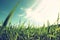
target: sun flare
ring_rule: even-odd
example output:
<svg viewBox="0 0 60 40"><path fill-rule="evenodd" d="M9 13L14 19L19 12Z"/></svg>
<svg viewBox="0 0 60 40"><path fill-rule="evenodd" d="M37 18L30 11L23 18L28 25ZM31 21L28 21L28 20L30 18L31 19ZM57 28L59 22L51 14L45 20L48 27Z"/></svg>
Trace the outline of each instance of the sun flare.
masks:
<svg viewBox="0 0 60 40"><path fill-rule="evenodd" d="M41 2L37 1L32 7L25 9L26 14L26 18L33 24L43 25L44 23L47 24L47 20L49 20L49 21L52 25L57 19L58 14L59 10L59 0L42 0ZM37 6L35 6L36 3ZM39 3L38 4L38 2L39 2Z"/></svg>

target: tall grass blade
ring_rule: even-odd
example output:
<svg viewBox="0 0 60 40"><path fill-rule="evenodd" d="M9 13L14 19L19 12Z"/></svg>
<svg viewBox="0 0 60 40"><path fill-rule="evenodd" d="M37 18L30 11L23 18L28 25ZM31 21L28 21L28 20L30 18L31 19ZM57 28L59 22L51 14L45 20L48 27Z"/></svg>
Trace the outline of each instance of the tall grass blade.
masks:
<svg viewBox="0 0 60 40"><path fill-rule="evenodd" d="M59 23L59 14L58 12L57 23L57 27Z"/></svg>
<svg viewBox="0 0 60 40"><path fill-rule="evenodd" d="M17 7L20 2L20 0L19 0L16 5L11 11L5 20L2 26L6 26L8 23L13 14Z"/></svg>

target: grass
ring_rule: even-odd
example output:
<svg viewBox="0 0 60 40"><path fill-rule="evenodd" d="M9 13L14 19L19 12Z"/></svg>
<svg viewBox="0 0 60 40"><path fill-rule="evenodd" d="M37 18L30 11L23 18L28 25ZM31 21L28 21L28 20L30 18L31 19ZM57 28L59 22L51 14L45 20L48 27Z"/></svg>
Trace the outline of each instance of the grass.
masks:
<svg viewBox="0 0 60 40"><path fill-rule="evenodd" d="M0 30L0 40L60 40L60 26L57 27L57 25L55 26L44 27L44 26L39 28L35 28L35 26L33 27L30 26L26 28L25 26L21 25L22 26L18 26L16 29L16 26L7 26L9 27L6 26L3 30ZM32 24L32 26L33 26L33 25ZM1 26L0 28L1 29ZM48 32L48 30L49 30L49 31Z"/></svg>
<svg viewBox="0 0 60 40"><path fill-rule="evenodd" d="M2 26L7 26L8 23L12 17L17 7L21 1L22 0L19 0L14 7L6 18Z"/></svg>
<svg viewBox="0 0 60 40"><path fill-rule="evenodd" d="M7 17L2 25L1 27L0 25L0 40L60 40L60 26L58 25L59 19L59 14L57 20L57 25L52 25L50 26L48 21L48 26L46 28L44 24L42 27L36 28L37 27L33 25L29 26L31 25L28 25L27 29L25 25L24 27L24 22L22 25L18 25L18 27L10 25L8 27L7 25L11 17L12 15L13 17L13 14L16 8L19 3L18 1L15 7L14 7ZM33 27L32 28L32 26L33 26Z"/></svg>

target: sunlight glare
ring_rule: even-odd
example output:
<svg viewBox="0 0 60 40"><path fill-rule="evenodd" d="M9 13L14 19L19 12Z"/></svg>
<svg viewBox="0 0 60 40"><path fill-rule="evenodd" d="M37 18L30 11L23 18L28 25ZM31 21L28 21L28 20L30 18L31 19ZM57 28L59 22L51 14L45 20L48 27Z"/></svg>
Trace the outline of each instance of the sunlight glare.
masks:
<svg viewBox="0 0 60 40"><path fill-rule="evenodd" d="M29 8L25 10L26 14L26 18L30 20L29 21L33 24L34 22L34 24L43 25L45 23L47 26L47 21L48 19L50 23L53 24L57 19L58 14L59 10L59 3L60 1L58 0L43 0L40 2L39 3L37 2L38 3L37 6L35 6L34 11L32 7Z"/></svg>

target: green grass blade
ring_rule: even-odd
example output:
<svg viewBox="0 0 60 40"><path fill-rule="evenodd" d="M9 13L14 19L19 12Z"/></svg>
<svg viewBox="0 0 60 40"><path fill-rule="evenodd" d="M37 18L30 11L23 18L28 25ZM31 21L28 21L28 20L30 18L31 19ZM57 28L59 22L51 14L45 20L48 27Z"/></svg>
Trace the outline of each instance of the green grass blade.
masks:
<svg viewBox="0 0 60 40"><path fill-rule="evenodd" d="M5 20L2 26L6 26L8 23L10 19L13 15L15 10L16 10L17 7L20 2L20 0L19 0L16 5L11 11Z"/></svg>

